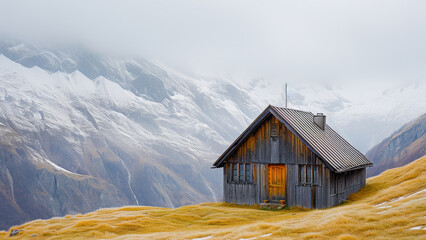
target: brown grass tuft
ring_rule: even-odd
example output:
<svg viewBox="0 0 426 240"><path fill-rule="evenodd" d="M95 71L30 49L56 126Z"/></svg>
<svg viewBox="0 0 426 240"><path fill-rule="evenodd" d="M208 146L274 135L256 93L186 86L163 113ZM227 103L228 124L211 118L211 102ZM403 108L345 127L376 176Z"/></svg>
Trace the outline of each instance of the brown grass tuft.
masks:
<svg viewBox="0 0 426 240"><path fill-rule="evenodd" d="M342 236L341 234L338 238L338 240L357 240L360 239L352 235L344 234Z"/></svg>

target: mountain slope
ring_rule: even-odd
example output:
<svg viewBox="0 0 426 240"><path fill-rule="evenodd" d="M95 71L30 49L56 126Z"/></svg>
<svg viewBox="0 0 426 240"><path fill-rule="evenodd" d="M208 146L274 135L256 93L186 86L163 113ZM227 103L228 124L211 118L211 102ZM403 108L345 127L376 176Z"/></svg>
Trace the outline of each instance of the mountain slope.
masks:
<svg viewBox="0 0 426 240"><path fill-rule="evenodd" d="M228 82L199 80L166 71L148 62L116 58L108 58L93 54L77 52L59 52L42 50L23 43L15 45L1 44L0 61L0 197L3 201L0 213L0 230L36 218L47 218L73 213L84 213L98 208L138 204L142 205L174 207L208 201L215 201L221 198L219 171L210 170L211 161L261 109L247 94L244 90Z"/></svg>
<svg viewBox="0 0 426 240"><path fill-rule="evenodd" d="M257 80L250 86L241 86L225 79L194 78L145 60L119 57L96 53L83 48L69 48L55 49L38 47L24 42L0 42L0 197L2 201L0 216L0 230L33 219L87 212L103 207L111 207L127 205L143 205L173 207L221 199L221 171L210 169L211 164L217 157L251 122L269 103L282 105L271 92L278 86L268 86ZM405 109L401 114L405 117L426 107L422 100L426 84L416 84L390 90L383 101L375 101L377 108L371 110L369 101L353 101L343 89L315 86L295 89L291 84L289 93L290 106L310 111L324 111L327 115L327 122L352 143L365 143L376 137L364 133L371 132L371 125L378 131L384 127L400 122L400 117L387 118L391 99L398 94L405 100L397 109ZM375 115L367 111L381 112Z"/></svg>
<svg viewBox="0 0 426 240"><path fill-rule="evenodd" d="M426 130L426 112L414 120L406 124L380 143L367 152L366 157L375 165L371 168L367 169L367 176L375 176L388 169L403 166L426 154L426 138L425 134Z"/></svg>
<svg viewBox="0 0 426 240"><path fill-rule="evenodd" d="M146 207L129 207L114 209L104 209L84 215L69 216L47 220L38 220L11 228L24 230L17 235L24 239L33 236L45 239L85 239L89 238L138 239L191 239L205 237L205 239L355 239L424 239L426 204L426 156L403 167L389 170L378 176L368 179L365 187L351 196L345 204L324 210L311 210L295 209L280 211L269 211L259 210L254 207L235 206L221 203L210 203L173 209ZM8 232L0 232L0 236L8 236Z"/></svg>
<svg viewBox="0 0 426 240"><path fill-rule="evenodd" d="M20 41L0 41L0 53L8 58L29 68L36 66L51 72L57 72L71 73L77 70L92 80L102 76L138 96L157 103L172 102L170 96L177 92L196 101L192 103L200 107L200 111L183 113L199 116L199 113L206 116L202 120L225 138L227 142L232 142L246 126L246 121L250 122L269 104L280 106L284 104L282 86L262 78L253 78L249 84L243 83L239 85L229 82L226 78L216 79L208 79L198 76L194 79L161 65L156 65L143 59L133 59L116 57L97 53L81 47L64 47L60 49L52 49L45 47L39 47ZM372 82L367 86L359 85L323 85L322 80L317 84L304 84L299 81L289 82L288 106L292 108L325 113L328 117L327 122L361 152L365 152L389 135L407 121L426 111L426 95L426 82L419 80L408 80L401 85L382 85ZM247 79L234 79L242 81L247 82ZM224 113L233 114L230 118ZM176 108L185 107L180 105Z"/></svg>

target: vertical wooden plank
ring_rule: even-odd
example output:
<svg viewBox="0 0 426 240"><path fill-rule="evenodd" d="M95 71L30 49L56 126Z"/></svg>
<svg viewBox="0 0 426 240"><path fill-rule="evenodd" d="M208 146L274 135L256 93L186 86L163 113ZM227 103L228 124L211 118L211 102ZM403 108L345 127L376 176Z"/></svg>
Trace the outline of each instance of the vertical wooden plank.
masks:
<svg viewBox="0 0 426 240"><path fill-rule="evenodd" d="M294 163L299 163L298 159L294 156L296 155L295 152L294 136L291 132L289 144L290 153L290 157Z"/></svg>
<svg viewBox="0 0 426 240"><path fill-rule="evenodd" d="M236 184L234 185L235 187L235 191L236 201L237 199L236 203L241 203L241 197L242 197L240 184Z"/></svg>
<svg viewBox="0 0 426 240"><path fill-rule="evenodd" d="M230 196L230 200L232 203L236 203L237 201L235 191L236 184L230 184L229 187Z"/></svg>
<svg viewBox="0 0 426 240"><path fill-rule="evenodd" d="M234 200L235 198L234 202L237 203L239 203L239 199L240 201L239 196L240 196L239 193L239 189L238 184L233 184L233 188Z"/></svg>
<svg viewBox="0 0 426 240"><path fill-rule="evenodd" d="M264 164L263 167L262 172L264 173L262 174L263 180L263 185L262 187L263 197L262 201L268 199L268 174L267 167L268 169L268 164Z"/></svg>
<svg viewBox="0 0 426 240"><path fill-rule="evenodd" d="M236 184L237 193L236 191L238 202L236 203L241 204L243 204L243 199L244 201L243 195L243 191L242 186L244 186L240 184Z"/></svg>
<svg viewBox="0 0 426 240"><path fill-rule="evenodd" d="M232 168L231 170L232 165L231 164L233 163L228 163L224 166L226 166L226 171L225 169L224 175L225 173L227 177L223 180L227 180L226 181L227 184L231 182L232 172Z"/></svg>
<svg viewBox="0 0 426 240"><path fill-rule="evenodd" d="M323 186L326 199L325 198L326 202L325 203L326 207L330 207L331 205L330 201L331 191L331 187L330 178L331 178L329 169L325 169L324 167L324 176L323 180L322 185Z"/></svg>
<svg viewBox="0 0 426 240"><path fill-rule="evenodd" d="M289 155L288 141L289 133L288 135L287 130L284 125L283 128L283 133L284 131L283 138L283 153L284 161L286 164L290 164L293 163L289 157Z"/></svg>
<svg viewBox="0 0 426 240"><path fill-rule="evenodd" d="M229 198L229 202L231 203L235 203L234 194L234 184L230 184L229 186L228 184Z"/></svg>
<svg viewBox="0 0 426 240"><path fill-rule="evenodd" d="M279 148L279 160L278 162L283 164L287 163L286 162L284 155L285 153L284 142L284 132L285 128L283 124L282 124L279 120L277 125L278 127L278 138L279 144L278 142Z"/></svg>
<svg viewBox="0 0 426 240"><path fill-rule="evenodd" d="M265 165L264 172L264 179L265 183L264 192L265 192L264 199L265 200L269 199L269 183L268 178L269 174L268 170L269 164L265 164L264 167Z"/></svg>
<svg viewBox="0 0 426 240"><path fill-rule="evenodd" d="M256 185L254 184L252 185L250 185L251 190L251 194L250 199L251 200L250 205L256 204L257 202L256 187Z"/></svg>
<svg viewBox="0 0 426 240"><path fill-rule="evenodd" d="M259 180L258 188L259 196L259 203L261 203L264 199L264 181L263 177L264 171L264 164L259 164L258 178Z"/></svg>
<svg viewBox="0 0 426 240"><path fill-rule="evenodd" d="M253 167L254 171L255 170L253 174L255 179L256 179L254 187L255 195L255 203L260 203L260 192L259 185L260 183L258 174L259 170L259 165L261 164L255 164Z"/></svg>
<svg viewBox="0 0 426 240"><path fill-rule="evenodd" d="M261 141L259 138L256 141L256 149L255 153L256 151L255 160L253 161L257 162L261 162L261 154L260 156L261 148L260 146L261 144L260 145Z"/></svg>
<svg viewBox="0 0 426 240"><path fill-rule="evenodd" d="M287 164L286 167L286 199L286 203L288 206L291 202L292 191L293 179L292 180L293 174L293 165L291 164Z"/></svg>
<svg viewBox="0 0 426 240"><path fill-rule="evenodd" d="M265 125L266 123L262 125L262 162L267 162L267 158L266 154L267 148L266 150L267 140L266 127Z"/></svg>
<svg viewBox="0 0 426 240"><path fill-rule="evenodd" d="M265 148L266 158L267 162L270 162L271 160L271 149L270 132L270 125L271 119L269 119L266 123L266 134L267 132L266 137L266 150Z"/></svg>
<svg viewBox="0 0 426 240"><path fill-rule="evenodd" d="M286 150L287 148L286 157L288 162L291 163L297 163L293 157L292 156L292 151L293 153L291 140L293 135L292 134L287 128L286 130Z"/></svg>
<svg viewBox="0 0 426 240"><path fill-rule="evenodd" d="M291 188L292 190L292 195L293 193L292 199L291 197L293 206L296 206L297 204L296 186L299 184L298 181L298 166L298 165L296 164L292 165L293 172L292 170L293 175L292 178L293 183Z"/></svg>
<svg viewBox="0 0 426 240"><path fill-rule="evenodd" d="M264 164L258 164L258 169L257 173L258 177L257 189L258 199L258 203L261 203L262 201L263 196L261 195L263 194L262 191L263 184L262 175L262 165Z"/></svg>
<svg viewBox="0 0 426 240"><path fill-rule="evenodd" d="M241 196L240 200L241 204L246 204L246 200L247 188L246 190L247 185L245 184L240 184L239 189L240 187L240 198Z"/></svg>
<svg viewBox="0 0 426 240"><path fill-rule="evenodd" d="M279 143L278 139L272 139L271 142L271 163L279 163Z"/></svg>
<svg viewBox="0 0 426 240"><path fill-rule="evenodd" d="M228 202L227 199L227 194L228 196L227 189L228 184L227 179L227 168L224 168L223 171L223 194L224 192L223 199L224 197L224 202ZM227 163L226 166L228 165Z"/></svg>

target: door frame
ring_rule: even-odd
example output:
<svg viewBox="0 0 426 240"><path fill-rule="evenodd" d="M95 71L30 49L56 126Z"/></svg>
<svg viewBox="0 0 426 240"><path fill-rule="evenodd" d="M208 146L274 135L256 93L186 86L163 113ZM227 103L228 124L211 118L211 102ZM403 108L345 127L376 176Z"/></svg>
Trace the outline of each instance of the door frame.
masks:
<svg viewBox="0 0 426 240"><path fill-rule="evenodd" d="M266 174L265 178L266 182L266 196L269 201L269 202L276 201L278 200L272 200L270 193L270 188L269 184L270 180L270 166L280 166L284 168L284 173L283 171L284 176L283 181L284 181L283 186L284 195L283 193L284 199L282 199L287 201L287 164L281 164L269 163L267 164L266 165Z"/></svg>

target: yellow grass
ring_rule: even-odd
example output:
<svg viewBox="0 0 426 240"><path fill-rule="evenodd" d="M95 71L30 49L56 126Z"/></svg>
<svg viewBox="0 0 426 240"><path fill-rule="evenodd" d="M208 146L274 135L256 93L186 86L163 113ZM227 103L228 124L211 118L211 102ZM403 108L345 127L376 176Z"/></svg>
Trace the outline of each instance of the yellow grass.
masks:
<svg viewBox="0 0 426 240"><path fill-rule="evenodd" d="M126 207L114 209L104 209L84 215L68 215L63 218L57 218L46 220L36 220L10 229L23 229L15 238L24 239L183 239L190 239L211 236L210 240L219 239L246 239L256 237L256 239L337 239L341 240L364 239L426 239L426 156L408 165L397 169L388 170L379 176L367 180L367 186L357 193L352 195L345 204L324 210L305 210L297 208L280 211L272 211L260 210L255 207L244 207L221 203L209 203L172 209L151 207ZM9 232L0 232L0 237L8 239ZM425 230L409 230L419 226L425 227Z"/></svg>

